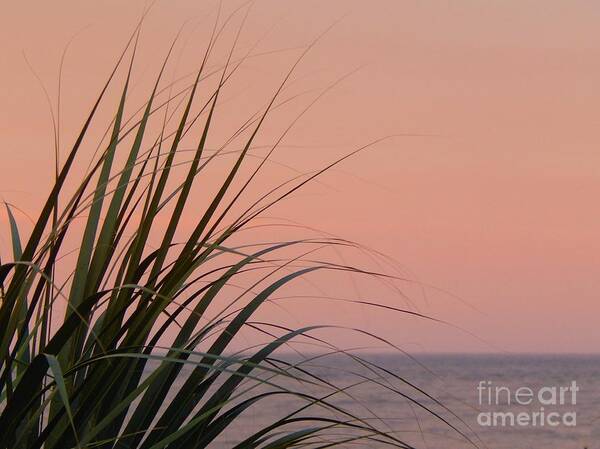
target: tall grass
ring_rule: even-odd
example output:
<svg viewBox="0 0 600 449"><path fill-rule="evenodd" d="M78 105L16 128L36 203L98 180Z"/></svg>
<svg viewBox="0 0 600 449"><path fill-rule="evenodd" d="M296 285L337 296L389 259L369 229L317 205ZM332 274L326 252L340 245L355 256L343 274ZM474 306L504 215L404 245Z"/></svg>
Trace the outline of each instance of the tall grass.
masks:
<svg viewBox="0 0 600 449"><path fill-rule="evenodd" d="M126 119L139 28L120 57L59 170L53 186L29 236L23 244L13 209L6 204L14 259L0 265L0 448L144 448L204 448L232 430L240 416L268 401L284 397L290 405L290 413L245 434L235 448L327 447L341 445L412 447L393 429L383 425L373 410L365 417L334 402L337 396L352 398L353 386L368 384L443 418L440 414L384 380L392 377L422 395L427 395L398 375L357 356L335 348L313 334L320 326L292 329L253 321L252 316L284 286L316 271L340 271L379 276L348 265L309 261L308 255L322 246L353 246L350 242L329 237L267 243L249 241L233 246L228 243L260 215L345 158L341 158L312 175L279 186L245 206L240 199L263 167L264 161L242 178L242 167L267 116L277 107L290 71L260 114L250 118L219 150L209 152L206 145L221 92L244 58L234 61L231 53L221 70L209 73L207 63L221 29L216 27L193 83L173 96L163 79L168 54L141 112ZM122 69L124 73L120 96L104 147L69 197L67 186L99 108ZM245 141L204 210L190 209L190 194L195 183L202 180L207 167L227 152L229 142L241 138ZM341 352L364 370L353 385L337 386L310 368L323 357ZM320 347L325 354L284 360L277 351L300 337ZM246 326L263 333L271 341L236 353L231 349ZM197 141L192 157L186 160L184 177L174 171L185 137ZM77 238L74 267L67 267L65 240ZM237 295L227 287L239 278L252 279ZM215 75L220 81L207 95L204 80ZM178 239L184 220L194 223L184 239ZM172 132L167 128L167 108L176 124ZM150 132L150 123L161 123L157 137ZM227 304L221 312L209 314L218 304ZM437 408L444 408L434 398L428 397ZM197 108L200 90L205 101ZM149 244L158 237L158 246Z"/></svg>

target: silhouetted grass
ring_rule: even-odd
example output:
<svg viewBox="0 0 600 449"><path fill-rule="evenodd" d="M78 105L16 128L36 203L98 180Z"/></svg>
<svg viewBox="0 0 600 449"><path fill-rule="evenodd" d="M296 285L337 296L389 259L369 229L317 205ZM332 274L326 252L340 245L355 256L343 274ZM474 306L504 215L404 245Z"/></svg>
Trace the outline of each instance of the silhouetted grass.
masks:
<svg viewBox="0 0 600 449"><path fill-rule="evenodd" d="M245 211L231 219L232 210L265 162L239 182L241 168L267 115L275 108L288 74L262 113L250 118L231 139L246 136L241 151L218 150L208 153L206 144L221 91L244 58L234 63L231 56L218 74L220 81L196 115L191 112L207 73L207 60L222 28L216 28L193 84L164 101L157 98L169 90L161 84L167 58L139 118L125 118L138 34L136 30L89 114L71 150L56 175L56 181L24 246L11 208L7 205L14 260L0 265L0 448L204 448L229 431L242 413L272 399L287 397L294 410L267 426L252 430L237 448L324 447L342 445L410 447L371 410L365 417L335 403L338 396L352 397L352 387L365 384L389 390L389 394L446 419L384 379L397 379L425 398L427 394L395 374L356 355L340 351L311 334L320 326L292 329L252 321L253 314L281 288L300 277L322 270L355 272L372 276L379 276L350 266L321 262L307 262L307 256L322 246L353 246L349 241L331 238L297 240L266 244L251 242L235 247L227 243L255 218L360 148L312 175L281 185L241 209ZM65 186L100 105L130 51L131 55L107 143L67 201ZM190 191L212 161L222 154L235 154L235 162L223 175L220 186L203 210L190 210ZM314 363L341 352L363 370L353 385L338 386L310 370ZM300 337L329 350L318 356L306 356L292 362L277 357L277 349ZM228 349L246 326L270 336L271 342L236 353ZM175 101L184 101L170 113L179 120L174 132L167 132L165 116L159 137L148 145L150 121ZM197 141L183 178L172 173L185 135ZM72 274L63 279L56 272L64 273L65 238L76 235L79 242ZM235 296L226 286L247 273L254 274L252 283ZM182 242L174 240L184 217L195 224ZM219 301L228 305L222 312L209 318L206 311ZM155 235L161 236L157 248L148 244ZM395 312L422 316L415 312L387 307ZM63 300L68 305L65 315L58 311ZM76 219L85 220L85 226L75 225ZM298 256L287 255L295 248Z"/></svg>

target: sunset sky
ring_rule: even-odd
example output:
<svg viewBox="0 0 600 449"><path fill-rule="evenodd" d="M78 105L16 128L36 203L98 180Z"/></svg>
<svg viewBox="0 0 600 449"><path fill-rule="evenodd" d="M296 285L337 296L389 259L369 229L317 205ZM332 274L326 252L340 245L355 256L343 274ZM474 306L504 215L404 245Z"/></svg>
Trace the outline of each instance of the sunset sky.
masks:
<svg viewBox="0 0 600 449"><path fill-rule="evenodd" d="M416 293L414 301L419 310L454 325L431 324L375 310L324 303L321 310L301 302L290 306L297 323L334 321L375 332L412 351L597 352L600 339L600 147L600 2L537 0L389 1L297 1L257 0L250 10L240 41L241 54L259 41L255 51L269 53L245 62L224 99L221 111L222 134L265 104L304 47L332 25L298 67L291 80L289 95L309 91L299 104L275 113L263 141L270 142L313 97L312 89L322 89L347 76L302 117L273 157L278 163L260 181L266 186L296 174L289 168L308 172L379 137L397 135L350 159L272 212L273 219L281 217L353 240L392 256L426 287L426 297ZM72 40L65 62L63 78L61 150L63 157L145 6L145 1L27 1L3 2L0 17L0 198L20 207L17 217L26 233L52 181L54 162L52 127L45 96L26 59L46 86L55 104L58 67L65 45ZM157 1L142 31L134 94L144 96L173 38L185 22L169 77L197 69L219 3L192 0ZM368 282L354 289L337 283L323 287L333 296L353 294L367 300L374 292ZM0 212L0 253L5 260L11 248L5 211ZM96 147L90 143L80 165L84 170ZM224 16L240 2L224 1Z"/></svg>

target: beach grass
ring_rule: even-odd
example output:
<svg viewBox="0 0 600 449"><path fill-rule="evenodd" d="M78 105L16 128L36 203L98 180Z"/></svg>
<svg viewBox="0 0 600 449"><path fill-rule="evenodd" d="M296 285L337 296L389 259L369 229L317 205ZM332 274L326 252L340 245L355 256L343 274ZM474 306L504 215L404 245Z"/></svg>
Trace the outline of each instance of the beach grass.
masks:
<svg viewBox="0 0 600 449"><path fill-rule="evenodd" d="M262 125L281 100L280 95L296 65L292 67L260 113L247 120L233 137L216 150L207 150L207 139L217 117L215 110L228 81L241 62L232 60L233 49L220 69L209 74L220 79L198 108L198 92L204 88L209 58L223 27L216 25L194 81L176 95L171 95L163 75L172 55L168 54L141 112L126 118L139 32L137 27L85 120L79 134L56 173L55 182L28 237L24 240L13 206L6 204L13 260L3 260L0 269L0 449L125 448L205 448L232 431L239 417L273 399L289 401L290 411L272 422L252 429L233 445L238 448L268 448L349 446L372 447L377 446L410 447L398 431L383 424L375 411L358 415L355 408L340 406L334 399L341 396L352 399L352 387L367 384L446 420L439 412L444 407L429 396L435 410L416 397L428 396L404 378L355 354L339 349L315 335L323 324L296 329L253 321L253 316L282 288L317 271L346 272L377 277L381 275L348 265L310 260L307 255L324 246L353 246L351 242L333 238L309 238L266 243L255 240L229 245L253 220L337 164L372 144L367 143L310 175L296 178L245 204L241 199L271 154L242 177L242 169ZM102 149L83 176L74 167L109 89L119 85L120 97ZM193 186L202 181L205 172L235 138L245 139L230 167L222 173L218 189L201 210L189 201ZM352 358L361 370L354 385L337 385L310 368L332 355ZM277 355L300 337L320 348L320 355L303 356L298 352L292 362ZM269 338L269 342L232 351L243 329L251 327ZM196 141L195 149L186 161L184 176L175 166L186 138ZM227 286L250 275L252 280L235 295ZM415 312L387 306L390 311L427 319ZM415 393L414 397L385 380L396 380ZM176 125L168 130L166 117L169 106ZM79 242L74 252L64 247L69 238ZM182 222L194 224L181 240ZM225 304L221 312L209 314L218 304ZM72 193L66 186L79 176ZM66 252L75 263L66 268ZM159 123L159 133L150 132Z"/></svg>

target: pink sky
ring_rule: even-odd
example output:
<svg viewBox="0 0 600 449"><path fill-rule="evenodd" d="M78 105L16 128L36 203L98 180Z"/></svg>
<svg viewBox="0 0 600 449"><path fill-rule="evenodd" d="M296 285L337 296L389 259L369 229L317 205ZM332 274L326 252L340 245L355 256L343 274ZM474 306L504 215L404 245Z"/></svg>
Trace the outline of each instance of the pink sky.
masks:
<svg viewBox="0 0 600 449"><path fill-rule="evenodd" d="M411 350L444 351L597 352L600 335L598 323L600 290L600 159L598 129L600 118L600 3L581 1L341 1L291 1L259 0L251 11L241 47L248 46L268 32L258 48L263 51L304 46L336 20L341 19L299 67L289 93L325 86L350 71L361 68L320 101L285 140L291 147L279 152L274 159L302 170L311 170L366 142L389 134L414 133L434 135L430 137L393 138L344 164L292 200L272 213L361 242L395 257L421 280L461 297L482 313L439 291L428 290L428 300L414 298L422 311L450 322L479 337L453 329L354 307L289 305L297 323L336 321L374 331ZM53 160L51 127L44 96L23 58L23 52L55 97L57 65L66 42L76 34L64 68L63 143L71 144L76 131L144 5L141 1L60 2L44 3L27 1L5 4L0 19L0 99L0 196L35 216L51 180ZM183 34L185 46L176 72L184 74L197 67L204 44L204 27L212 24L215 2L158 1L144 30L138 67L139 91L143 94L173 36L184 21L190 20ZM240 74L222 108L237 120L263 104L299 52L295 50L249 61ZM273 129L280 130L299 109L289 109L273 119ZM264 181L266 186L294 173L278 167ZM0 215L2 255L8 252L6 216ZM342 287L328 286L331 294L348 292ZM359 295L368 299L371 286L364 285ZM281 312L274 308L271 318L279 320ZM226 9L237 3L225 1Z"/></svg>

